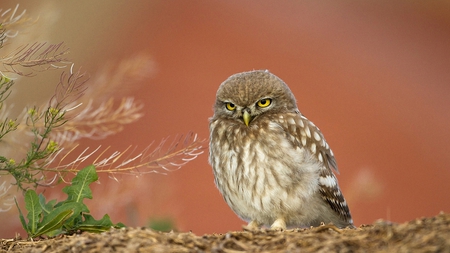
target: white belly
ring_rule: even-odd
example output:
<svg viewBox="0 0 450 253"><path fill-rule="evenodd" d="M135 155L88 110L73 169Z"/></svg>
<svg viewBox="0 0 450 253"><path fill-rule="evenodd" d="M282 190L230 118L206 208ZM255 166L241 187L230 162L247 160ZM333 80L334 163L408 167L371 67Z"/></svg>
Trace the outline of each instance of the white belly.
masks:
<svg viewBox="0 0 450 253"><path fill-rule="evenodd" d="M210 148L210 161L214 170L217 186L228 204L236 214L246 221L254 220L261 224L269 226L278 218L284 218L288 226L303 224L307 221L315 220L318 215L319 209L327 208L319 196L318 189L319 167L322 166L310 152L302 148L296 148L281 134L275 139L265 139L263 134L256 136L250 136L246 133L235 131L233 139L221 142L221 151ZM316 208L305 208L307 206ZM219 153L224 154L220 157Z"/></svg>

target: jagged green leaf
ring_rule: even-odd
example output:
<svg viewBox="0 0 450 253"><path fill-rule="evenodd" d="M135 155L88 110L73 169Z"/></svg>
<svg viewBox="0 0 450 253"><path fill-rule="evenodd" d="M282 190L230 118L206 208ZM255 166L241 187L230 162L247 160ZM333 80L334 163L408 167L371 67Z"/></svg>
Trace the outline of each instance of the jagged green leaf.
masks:
<svg viewBox="0 0 450 253"><path fill-rule="evenodd" d="M49 214L44 217L41 223L42 224L48 223L61 213L67 211L67 210L71 210L73 211L73 215L69 217L65 220L64 226L69 226L73 225L73 221L79 217L81 217L81 213L82 213L84 208L85 208L84 204L75 202L65 202L64 204L52 210Z"/></svg>
<svg viewBox="0 0 450 253"><path fill-rule="evenodd" d="M25 196L25 206L28 212L27 219L28 217L28 232L35 235L42 211L41 207L39 203L39 199L37 193L33 190L30 189L26 191Z"/></svg>
<svg viewBox="0 0 450 253"><path fill-rule="evenodd" d="M77 173L77 174L73 179L70 186L63 187L63 191L68 195L67 201L74 201L79 203L83 203L83 199L86 198L92 199L92 192L89 187L89 184L98 180L98 176L95 169L95 166L89 165Z"/></svg>
<svg viewBox="0 0 450 253"><path fill-rule="evenodd" d="M124 224L120 223L116 224L113 224L109 216L110 215L105 214L100 220L95 220L92 215L88 214L83 214L84 220L84 222L77 227L77 229L83 231L99 233L107 231L111 229L112 227L117 228L124 227Z"/></svg>
<svg viewBox="0 0 450 253"><path fill-rule="evenodd" d="M51 216L51 218L45 219L44 219L42 223L39 224L39 227L35 234L32 235L32 237L36 237L42 235L47 234L53 231L61 228L66 220L74 214L74 210L72 209L68 209L70 210L65 210L56 214Z"/></svg>
<svg viewBox="0 0 450 253"><path fill-rule="evenodd" d="M27 191L25 195L26 208L28 212L27 219L28 217L28 225L16 201L16 206L18 207L21 221L24 228L30 237L36 237L41 235L54 236L65 233L72 233L78 230L92 232L100 232L107 231L112 227L119 228L125 225L121 223L113 224L109 216L105 214L101 220L96 220L89 214L89 210L83 202L83 198L92 198L92 193L89 187L91 183L97 181L98 177L94 166L88 166L79 172L72 181L71 185L62 189L68 196L66 200L59 202L52 200L46 203L46 198L41 194L38 196L35 191L31 190Z"/></svg>
<svg viewBox="0 0 450 253"><path fill-rule="evenodd" d="M44 213L44 215L49 213L53 210L57 200L55 199L52 200L47 203L46 202L45 196L44 196L41 194L39 194L39 202Z"/></svg>

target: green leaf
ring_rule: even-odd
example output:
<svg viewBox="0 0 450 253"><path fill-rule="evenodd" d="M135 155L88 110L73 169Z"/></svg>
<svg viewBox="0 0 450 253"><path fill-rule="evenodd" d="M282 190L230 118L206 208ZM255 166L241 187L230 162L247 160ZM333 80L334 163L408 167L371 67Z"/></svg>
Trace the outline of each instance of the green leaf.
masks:
<svg viewBox="0 0 450 253"><path fill-rule="evenodd" d="M45 233L46 236L50 238L53 237L63 234L67 234L64 232L66 231L61 228L63 227L61 227Z"/></svg>
<svg viewBox="0 0 450 253"><path fill-rule="evenodd" d="M54 209L47 215L43 219L41 223L39 224L38 228L39 232L36 236L40 235L45 234L49 236L55 236L59 234L64 233L67 229L64 227L72 227L77 223L73 221L81 216L81 213L84 207L84 204L75 202L66 202ZM70 215L66 216L67 213L70 213Z"/></svg>
<svg viewBox="0 0 450 253"><path fill-rule="evenodd" d="M160 217L162 218L152 218L149 222L148 227L152 229L153 230L165 232L168 232L172 230L175 230L175 225L172 219L170 218Z"/></svg>
<svg viewBox="0 0 450 253"><path fill-rule="evenodd" d="M68 210L72 210L73 212L72 216L68 217L65 221L66 222L60 226L72 225L73 221L78 217L81 217L82 210L85 208L84 204L75 202L65 202L65 203L54 209L47 215L45 216L40 224L42 226L47 223L48 223L53 220L62 213Z"/></svg>
<svg viewBox="0 0 450 253"><path fill-rule="evenodd" d="M70 210L65 210L57 214L52 216L50 220L50 218L46 219L40 224L39 228L33 236L34 237L41 236L39 235L47 234L53 231L61 228L66 220L75 213L73 209L68 209Z"/></svg>
<svg viewBox="0 0 450 253"><path fill-rule="evenodd" d="M55 199L52 200L47 203L46 202L45 196L44 196L41 194L39 194L39 202L44 213L44 215L49 213L53 210L57 200Z"/></svg>
<svg viewBox="0 0 450 253"><path fill-rule="evenodd" d="M89 165L77 173L77 174L73 179L71 185L63 188L63 192L65 192L68 196L67 201L74 201L79 203L83 203L83 199L86 198L92 199L92 192L89 187L89 184L98 180L98 177L94 165Z"/></svg>
<svg viewBox="0 0 450 253"><path fill-rule="evenodd" d="M88 214L83 214L84 219L85 218L84 222L77 227L77 229L84 231L97 233L104 232L109 230L113 227L117 228L124 227L123 223L113 224L112 222L109 216L110 215L105 214L100 220L95 220L92 215Z"/></svg>
<svg viewBox="0 0 450 253"><path fill-rule="evenodd" d="M96 225L109 226L113 226L113 224L108 214L106 214L99 220L95 220L95 219L92 215L88 214L83 214L84 219L84 224L89 225Z"/></svg>
<svg viewBox="0 0 450 253"><path fill-rule="evenodd" d="M51 220L60 213L68 210L72 210L74 211L74 215L81 215L82 204L74 202L64 202L63 204L53 209L49 214L44 217L41 223L44 223L49 221L50 220Z"/></svg>
<svg viewBox="0 0 450 253"><path fill-rule="evenodd" d="M106 231L113 227L117 228L124 227L123 223L113 224L109 216L105 214L101 220L96 220L89 214L89 210L83 202L83 198L92 198L92 192L89 187L91 183L96 181L98 177L94 166L89 166L78 172L72 181L71 185L63 188L63 191L68 195L67 199L61 202L57 202L57 200L52 200L46 203L46 198L41 194L38 196L34 190L28 190L25 194L25 205L28 212L27 216L28 220L28 225L16 201L16 205L19 210L19 215L22 225L30 237L36 237L41 235L54 236L65 233L70 233L79 230L91 232L101 232Z"/></svg>
<svg viewBox="0 0 450 253"><path fill-rule="evenodd" d="M42 211L40 204L39 205L39 200L38 196L34 190L30 189L26 191L25 196L25 206L28 212L28 213L27 217L29 222L28 224L28 228L29 234L35 234L39 221Z"/></svg>
<svg viewBox="0 0 450 253"><path fill-rule="evenodd" d="M118 224L117 222L114 226L114 228L122 228L126 227L125 224L124 224L120 222Z"/></svg>
<svg viewBox="0 0 450 253"><path fill-rule="evenodd" d="M28 226L27 225L25 219L21 210L19 207L18 202L17 204L17 199L15 198L14 197L15 203L19 211L19 216L22 226L27 233L29 234Z"/></svg>

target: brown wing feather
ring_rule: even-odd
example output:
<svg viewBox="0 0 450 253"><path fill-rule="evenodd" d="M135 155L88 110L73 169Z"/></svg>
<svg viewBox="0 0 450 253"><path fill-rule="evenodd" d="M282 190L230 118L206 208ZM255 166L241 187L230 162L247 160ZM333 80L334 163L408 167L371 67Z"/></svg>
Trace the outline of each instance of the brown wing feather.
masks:
<svg viewBox="0 0 450 253"><path fill-rule="evenodd" d="M320 130L310 121L305 117L299 113L295 114L292 113L285 116L284 120L278 122L283 124L288 138L294 141L294 145L307 149L316 156L318 160L324 164L324 169L320 172L320 177L324 179L334 179L336 184L324 184L319 181L320 186L320 190L319 190L324 201L328 203L332 210L339 214L342 219L352 225L353 223L349 209L344 197L339 187L337 179L332 170L333 168L338 174L338 167L334 155ZM295 138L291 138L293 135Z"/></svg>

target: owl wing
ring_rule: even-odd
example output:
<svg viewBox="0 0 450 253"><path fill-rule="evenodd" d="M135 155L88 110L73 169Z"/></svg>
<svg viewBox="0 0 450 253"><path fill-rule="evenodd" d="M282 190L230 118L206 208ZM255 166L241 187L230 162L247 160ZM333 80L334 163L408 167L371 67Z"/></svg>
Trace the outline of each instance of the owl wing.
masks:
<svg viewBox="0 0 450 253"><path fill-rule="evenodd" d="M319 190L324 201L344 220L350 224L353 223L349 209L344 197L339 187L337 179L332 170L333 169L338 173L338 167L334 155L319 128L300 113L293 114L283 115L284 119L280 122L284 127L287 136L295 145L309 150L311 154L315 155L320 162L324 164L323 168L320 172L319 183L320 187Z"/></svg>

